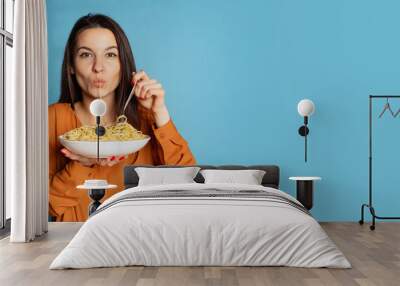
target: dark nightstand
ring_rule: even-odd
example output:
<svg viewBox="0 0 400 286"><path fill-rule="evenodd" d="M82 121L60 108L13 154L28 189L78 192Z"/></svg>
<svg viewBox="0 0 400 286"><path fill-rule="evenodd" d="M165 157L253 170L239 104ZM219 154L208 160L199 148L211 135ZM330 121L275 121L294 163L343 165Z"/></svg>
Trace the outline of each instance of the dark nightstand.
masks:
<svg viewBox="0 0 400 286"><path fill-rule="evenodd" d="M88 194L89 196L92 200L91 204L88 207L88 212L89 216L97 210L97 209L101 204L100 200L103 198L107 189L112 189L117 187L117 185L114 185L108 184L106 180L85 180L85 184L77 186L77 189L83 189L88 190Z"/></svg>
<svg viewBox="0 0 400 286"><path fill-rule="evenodd" d="M296 181L296 186L297 200L303 204L306 209L310 210L313 206L313 182L317 180L321 180L321 177L289 177L290 180L292 180Z"/></svg>

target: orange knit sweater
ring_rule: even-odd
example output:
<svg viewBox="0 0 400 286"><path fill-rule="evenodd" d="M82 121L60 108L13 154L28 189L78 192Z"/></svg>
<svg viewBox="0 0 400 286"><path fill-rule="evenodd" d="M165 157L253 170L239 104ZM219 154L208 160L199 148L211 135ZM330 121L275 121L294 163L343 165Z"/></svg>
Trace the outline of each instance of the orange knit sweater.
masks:
<svg viewBox="0 0 400 286"><path fill-rule="evenodd" d="M114 194L123 190L123 170L126 165L148 164L155 165L169 164L170 165L192 165L196 164L195 159L191 152L187 143L179 133L171 120L163 126L156 128L154 121L154 117L151 111L139 106L138 111L142 124L140 130L145 134L151 136L151 139L144 148L135 153L131 154L126 158L113 166L109 167L96 165L92 167L88 167L84 166L77 161L70 160L63 155L60 150L64 147L59 142L58 137L68 131L81 126L81 124L74 111L68 103L57 103L49 106L48 110L49 134L49 214L56 217L56 221L85 221L88 217L88 206L91 201L86 190L77 189L76 186L81 184L87 179L105 179L111 184L116 184L118 188L106 190L106 194L102 201Z"/></svg>

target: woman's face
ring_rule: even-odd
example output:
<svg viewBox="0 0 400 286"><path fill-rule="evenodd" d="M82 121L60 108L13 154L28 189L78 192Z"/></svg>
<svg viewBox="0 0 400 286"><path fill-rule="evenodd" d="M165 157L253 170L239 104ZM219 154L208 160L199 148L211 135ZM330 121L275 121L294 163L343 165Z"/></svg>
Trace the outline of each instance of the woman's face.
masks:
<svg viewBox="0 0 400 286"><path fill-rule="evenodd" d="M103 28L89 28L78 34L74 54L74 66L72 70L82 91L83 95L89 96L95 98L111 95L113 95L120 81L120 62L116 40L114 35L110 30Z"/></svg>

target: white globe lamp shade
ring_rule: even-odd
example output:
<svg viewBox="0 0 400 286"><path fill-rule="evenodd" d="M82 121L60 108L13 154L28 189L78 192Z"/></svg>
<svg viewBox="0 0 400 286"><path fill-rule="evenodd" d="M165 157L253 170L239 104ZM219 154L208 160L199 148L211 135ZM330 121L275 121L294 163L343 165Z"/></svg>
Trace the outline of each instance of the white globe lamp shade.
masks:
<svg viewBox="0 0 400 286"><path fill-rule="evenodd" d="M299 114L304 117L309 116L313 114L315 109L314 103L310 100L308 99L304 99L299 102L297 107L298 111Z"/></svg>
<svg viewBox="0 0 400 286"><path fill-rule="evenodd" d="M92 115L97 116L104 116L106 112L107 108L106 103L101 99L96 99L92 101L90 105L90 111Z"/></svg>

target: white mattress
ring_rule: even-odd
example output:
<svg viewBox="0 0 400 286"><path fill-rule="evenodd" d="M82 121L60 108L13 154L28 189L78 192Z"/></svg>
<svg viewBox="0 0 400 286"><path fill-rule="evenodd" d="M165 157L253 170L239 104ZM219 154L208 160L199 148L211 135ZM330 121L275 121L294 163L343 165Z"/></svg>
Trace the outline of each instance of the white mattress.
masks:
<svg viewBox="0 0 400 286"><path fill-rule="evenodd" d="M131 188L117 194L105 201L100 208L110 205L87 220L75 236L50 265L50 269L106 267L135 265L156 266L278 266L351 268L350 263L331 240L313 217L287 204L251 198L177 198L157 198L127 201L111 204L117 199L132 192L175 190L201 190L207 187L228 190L261 190L276 193L298 203L293 197L278 190L261 186L230 184L193 184L147 186Z"/></svg>

